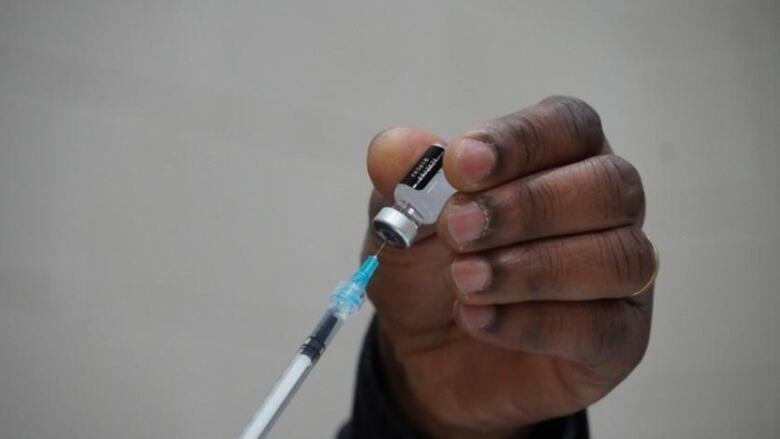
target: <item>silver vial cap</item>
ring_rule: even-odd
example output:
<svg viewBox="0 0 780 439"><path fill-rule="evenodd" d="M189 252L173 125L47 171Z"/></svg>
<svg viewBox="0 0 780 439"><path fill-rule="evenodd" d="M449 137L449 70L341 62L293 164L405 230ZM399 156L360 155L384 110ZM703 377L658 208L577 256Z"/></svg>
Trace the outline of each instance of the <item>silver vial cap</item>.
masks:
<svg viewBox="0 0 780 439"><path fill-rule="evenodd" d="M372 224L375 232L383 239L394 246L404 248L409 248L412 244L418 232L417 225L405 215L392 207L383 207L373 219Z"/></svg>

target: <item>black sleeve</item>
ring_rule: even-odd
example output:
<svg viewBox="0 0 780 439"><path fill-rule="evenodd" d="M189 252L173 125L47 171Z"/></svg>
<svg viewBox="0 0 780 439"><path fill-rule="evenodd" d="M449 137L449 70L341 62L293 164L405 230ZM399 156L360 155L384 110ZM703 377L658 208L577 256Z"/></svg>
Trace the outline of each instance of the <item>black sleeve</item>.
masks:
<svg viewBox="0 0 780 439"><path fill-rule="evenodd" d="M367 332L359 362L356 387L351 420L342 428L338 435L338 439L429 439L413 427L403 416L390 395L389 389L383 378L383 373L377 345L377 322L374 318ZM550 420L534 426L530 433L529 439L589 439L588 421L584 410L571 416Z"/></svg>

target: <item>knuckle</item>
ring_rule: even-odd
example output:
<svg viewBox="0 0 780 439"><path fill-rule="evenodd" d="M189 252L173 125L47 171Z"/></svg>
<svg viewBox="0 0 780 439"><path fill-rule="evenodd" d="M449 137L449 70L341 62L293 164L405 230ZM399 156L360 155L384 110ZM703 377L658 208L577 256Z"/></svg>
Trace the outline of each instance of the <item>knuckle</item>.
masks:
<svg viewBox="0 0 780 439"><path fill-rule="evenodd" d="M533 237L542 235L547 224L551 224L554 219L556 210L555 205L555 189L550 183L542 179L534 181L518 182L516 192L515 206L523 206L519 213L519 222L516 226L524 237Z"/></svg>
<svg viewBox="0 0 780 439"><path fill-rule="evenodd" d="M530 167L536 162L541 142L541 136L542 128L536 120L530 117L523 111L519 111L486 123L477 135L480 140L493 146L497 152L499 156L520 164Z"/></svg>
<svg viewBox="0 0 780 439"><path fill-rule="evenodd" d="M532 246L529 250L529 256L526 268L527 275L525 280L528 293L538 297L544 297L546 293L556 290L559 286L564 268L561 263L560 245L551 242Z"/></svg>
<svg viewBox="0 0 780 439"><path fill-rule="evenodd" d="M615 155L607 155L607 160L617 175L619 183L619 190L623 204L628 213L632 218L639 215L644 207L645 200L643 184L639 173L633 165L622 157Z"/></svg>
<svg viewBox="0 0 780 439"><path fill-rule="evenodd" d="M585 348L588 352L585 356L591 364L602 364L615 357L624 346L629 337L630 327L630 317L624 308L624 304L620 302L613 302L596 308L590 312L588 317L591 337L588 344Z"/></svg>
<svg viewBox="0 0 780 439"><path fill-rule="evenodd" d="M541 103L549 105L557 116L564 128L569 130L573 138L579 139L584 144L596 148L600 148L604 141L604 134L600 117L593 107L581 99L569 96L554 95L544 99Z"/></svg>
<svg viewBox="0 0 780 439"><path fill-rule="evenodd" d="M624 242L620 237L619 233L612 232L598 235L597 244L599 247L601 256L601 262L605 271L611 272L621 285L627 284L630 279L632 263L630 253L626 247Z"/></svg>
<svg viewBox="0 0 780 439"><path fill-rule="evenodd" d="M643 185L639 174L635 167L628 161L616 155L604 155L591 159L594 182L599 193L604 194L605 210L618 216L628 221L632 221L641 215L644 208L645 200Z"/></svg>
<svg viewBox="0 0 780 439"><path fill-rule="evenodd" d="M604 256L602 261L624 287L629 294L642 287L649 279L654 269L654 256L652 246L640 229L631 227L626 227L602 236L600 245Z"/></svg>
<svg viewBox="0 0 780 439"><path fill-rule="evenodd" d="M651 279L656 269L656 260L655 249L645 233L640 228L630 228L625 232L628 236L626 237L635 243L634 256L636 267L636 273L634 281L634 286L636 290L645 286Z"/></svg>
<svg viewBox="0 0 780 439"><path fill-rule="evenodd" d="M565 328L567 319L567 312L560 306L540 306L536 309L528 314L529 319L523 332L517 335L521 338L522 346L532 352L546 352L552 342L551 338L556 336L562 332Z"/></svg>
<svg viewBox="0 0 780 439"><path fill-rule="evenodd" d="M520 163L531 164L535 163L541 142L541 128L535 120L527 116L521 111L499 119L498 123L505 138L507 143L514 146L514 148L517 152Z"/></svg>

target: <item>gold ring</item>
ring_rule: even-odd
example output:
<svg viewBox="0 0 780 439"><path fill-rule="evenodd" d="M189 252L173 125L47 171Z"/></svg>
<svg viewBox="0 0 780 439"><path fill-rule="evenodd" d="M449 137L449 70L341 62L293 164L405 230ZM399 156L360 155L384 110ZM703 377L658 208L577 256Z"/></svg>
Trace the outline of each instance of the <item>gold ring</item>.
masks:
<svg viewBox="0 0 780 439"><path fill-rule="evenodd" d="M660 265L660 258L659 253L656 246L654 242L647 234L644 230L641 230L647 240L650 244L652 248L654 257L654 270L652 275L647 283L640 289L636 292L631 295L631 297L637 296L644 293L652 287L655 281L659 271Z"/></svg>

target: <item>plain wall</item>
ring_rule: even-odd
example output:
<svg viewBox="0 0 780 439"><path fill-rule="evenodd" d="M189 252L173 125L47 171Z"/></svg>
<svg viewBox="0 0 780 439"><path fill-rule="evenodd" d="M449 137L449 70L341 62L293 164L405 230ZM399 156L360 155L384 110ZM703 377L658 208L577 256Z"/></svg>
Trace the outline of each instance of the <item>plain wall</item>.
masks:
<svg viewBox="0 0 780 439"><path fill-rule="evenodd" d="M329 290L356 266L370 188L364 165L366 145L376 132L391 125L414 124L449 138L477 122L525 107L550 94L571 94L588 100L600 113L614 150L634 163L643 175L648 197L647 229L662 252L652 339L645 359L632 376L590 411L596 438L706 438L777 437L780 430L780 357L778 337L780 235L777 228L780 151L780 2L699 0L561 2L481 1L394 2L60 1L1 1L0 6L0 439L173 438L231 438L241 430L324 307ZM274 438L329 438L348 415L358 351L371 308L349 323L278 424Z"/></svg>

